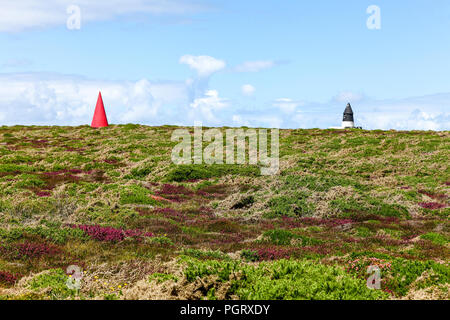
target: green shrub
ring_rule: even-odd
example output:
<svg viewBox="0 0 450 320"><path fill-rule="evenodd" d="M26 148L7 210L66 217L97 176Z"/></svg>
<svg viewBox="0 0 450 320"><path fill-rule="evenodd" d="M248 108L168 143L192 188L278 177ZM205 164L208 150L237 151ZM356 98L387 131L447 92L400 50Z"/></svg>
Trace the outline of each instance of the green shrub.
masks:
<svg viewBox="0 0 450 320"><path fill-rule="evenodd" d="M73 297L76 295L77 291L69 288L67 285L68 276L64 272L62 269L51 269L51 270L32 279L29 284L30 289L37 291L41 289L50 289L48 293L47 293L50 298L56 300L65 299L69 297Z"/></svg>
<svg viewBox="0 0 450 320"><path fill-rule="evenodd" d="M130 174L127 175L123 178L130 179L134 179L139 180L145 178L151 173L154 166L152 165L148 166L147 166L140 168L134 168L132 169Z"/></svg>
<svg viewBox="0 0 450 320"><path fill-rule="evenodd" d="M12 242L18 240L23 237L24 231L24 229L22 228L13 228L9 230L4 229L0 229L0 239L4 240L8 242Z"/></svg>
<svg viewBox="0 0 450 320"><path fill-rule="evenodd" d="M259 256L258 253L252 250L242 250L241 255L241 259L242 257L245 261L254 262L255 262L259 260Z"/></svg>
<svg viewBox="0 0 450 320"><path fill-rule="evenodd" d="M161 237L155 237L147 238L147 242L148 240L151 244L152 243L160 245L174 245L173 241L169 238L164 236L159 236Z"/></svg>
<svg viewBox="0 0 450 320"><path fill-rule="evenodd" d="M187 280L191 282L198 278L202 278L206 276L213 275L217 275L220 281L228 281L230 277L231 273L237 271L239 268L239 262L233 261L227 261L223 262L215 260L210 260L203 262L196 260L188 260L188 267L184 271Z"/></svg>
<svg viewBox="0 0 450 320"><path fill-rule="evenodd" d="M306 201L306 195L298 192L291 196L286 195L273 197L268 203L270 209L270 213L266 216L270 217L285 216L296 217L307 216L313 214L313 206Z"/></svg>
<svg viewBox="0 0 450 320"><path fill-rule="evenodd" d="M202 278L211 275L217 275L219 281L226 282L231 280L231 286L228 293L237 295L240 299L247 300L332 300L383 299L387 297L386 293L380 291L368 289L364 280L353 277L340 268L320 264L316 262L304 261L280 260L273 262L263 262L256 266L232 262L206 261L189 261L184 272L187 280L191 282L198 278ZM230 275L239 275L237 277Z"/></svg>

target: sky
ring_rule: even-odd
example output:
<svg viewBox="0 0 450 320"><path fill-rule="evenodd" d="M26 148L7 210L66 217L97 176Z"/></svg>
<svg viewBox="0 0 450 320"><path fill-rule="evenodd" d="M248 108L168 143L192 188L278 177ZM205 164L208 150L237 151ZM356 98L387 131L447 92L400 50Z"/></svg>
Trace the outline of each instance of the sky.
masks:
<svg viewBox="0 0 450 320"><path fill-rule="evenodd" d="M294 128L326 128L340 125L347 101L353 105L356 125L368 129L425 130L450 130L450 2L446 0L348 0L344 1L326 0L121 0L0 0L0 125L78 125L90 123L99 91L101 91L110 123L138 123L150 125L193 125L196 121L208 126L240 126Z"/></svg>

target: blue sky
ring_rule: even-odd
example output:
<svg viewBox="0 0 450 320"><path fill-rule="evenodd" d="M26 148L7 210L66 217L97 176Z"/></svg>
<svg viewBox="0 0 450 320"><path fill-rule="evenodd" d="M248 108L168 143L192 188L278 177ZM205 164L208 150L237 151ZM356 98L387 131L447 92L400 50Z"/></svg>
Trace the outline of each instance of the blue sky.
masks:
<svg viewBox="0 0 450 320"><path fill-rule="evenodd" d="M289 0L212 0L208 1L170 0L100 0L95 2L84 0L12 1L0 0L0 81L0 124L82 124L90 122L98 90L102 91L110 122L117 123L135 122L153 125L166 124L193 125L193 121L202 121L206 125L234 125L296 127L326 127L339 125L347 100L353 104L357 122L365 128L445 130L450 129L450 40L450 3L446 0L411 0L385 1L381 0L311 1ZM66 23L68 18L67 7L73 4L80 8L81 26L80 30L68 30ZM366 11L371 4L380 7L381 29L371 31L365 24L370 15ZM25 110L26 116L18 116L17 109Z"/></svg>

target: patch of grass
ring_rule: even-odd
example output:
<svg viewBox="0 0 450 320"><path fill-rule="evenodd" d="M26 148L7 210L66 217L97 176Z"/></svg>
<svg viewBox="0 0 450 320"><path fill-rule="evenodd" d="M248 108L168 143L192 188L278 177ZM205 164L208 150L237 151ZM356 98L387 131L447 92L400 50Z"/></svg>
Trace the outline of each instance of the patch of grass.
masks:
<svg viewBox="0 0 450 320"><path fill-rule="evenodd" d="M401 237L403 233L401 230L396 230L388 228L383 228L382 230L391 236L392 238L397 239L401 239Z"/></svg>
<svg viewBox="0 0 450 320"><path fill-rule="evenodd" d="M10 164L0 164L0 172L12 173L17 172L29 172L36 171L34 170L36 169L31 166L24 165Z"/></svg>
<svg viewBox="0 0 450 320"><path fill-rule="evenodd" d="M151 164L147 164L141 167L137 168L133 168L130 173L123 178L127 179L133 179L140 180L146 178L152 171L155 165L153 163Z"/></svg>
<svg viewBox="0 0 450 320"><path fill-rule="evenodd" d="M157 273L155 273L149 276L149 281L155 281L158 283L162 283L168 281L172 281L177 282L178 280L179 279L175 276L170 274Z"/></svg>
<svg viewBox="0 0 450 320"><path fill-rule="evenodd" d="M407 218L409 217L409 213L407 209L401 205L397 204L389 204L384 202L380 199L376 198L372 198L364 195L361 199L349 198L350 199L339 198L331 201L330 203L332 207L338 209L343 217L355 217L360 218L364 216L377 216L390 217Z"/></svg>
<svg viewBox="0 0 450 320"><path fill-rule="evenodd" d="M76 228L63 227L56 225L51 225L50 227L46 226L40 226L32 228L33 227L27 227L23 230L26 233L39 236L52 242L59 244L64 244L69 240L73 240L77 239L78 240L85 241L90 238L81 230Z"/></svg>
<svg viewBox="0 0 450 320"><path fill-rule="evenodd" d="M198 259L214 259L223 260L230 259L229 256L219 250L213 251L212 250L206 251L195 249L188 248L188 249L183 250L182 254L188 256Z"/></svg>
<svg viewBox="0 0 450 320"><path fill-rule="evenodd" d="M150 197L151 192L147 189L139 185L133 185L129 186L123 187L120 193L120 204L141 204L156 205L156 201Z"/></svg>
<svg viewBox="0 0 450 320"><path fill-rule="evenodd" d="M381 200L377 199L371 199L370 201L369 199L369 204L373 206L373 209L370 211L376 215L378 215L386 217L397 217L402 218L409 217L409 213L407 209L401 205L395 204L390 204L386 203Z"/></svg>
<svg viewBox="0 0 450 320"><path fill-rule="evenodd" d="M301 235L299 235L295 237L300 243L301 246L313 246L322 244L323 242L322 240L314 238Z"/></svg>
<svg viewBox="0 0 450 320"><path fill-rule="evenodd" d="M448 238L441 234L433 232L429 232L429 233L421 235L421 238L427 240L428 240L435 244L441 245L445 245L450 242L448 239Z"/></svg>
<svg viewBox="0 0 450 320"><path fill-rule="evenodd" d="M316 191L323 192L329 191L332 187L341 186L351 186L358 190L367 190L367 187L351 179L346 178L338 176L334 176L327 174L319 177L311 175L300 176L294 175L290 175L285 178L286 184L286 188L290 189L294 189L303 187L307 188L312 191Z"/></svg>
<svg viewBox="0 0 450 320"><path fill-rule="evenodd" d="M419 151L424 152L424 153L433 152L437 150L441 143L441 141L439 140L432 140L428 139L427 141L422 141L417 144L417 147L419 147Z"/></svg>
<svg viewBox="0 0 450 320"><path fill-rule="evenodd" d="M280 229L276 229L267 231L263 234L264 238L271 243L277 245L288 245L295 236L293 233L288 230Z"/></svg>
<svg viewBox="0 0 450 320"><path fill-rule="evenodd" d="M231 175L252 176L260 176L260 169L256 166L227 165L217 165L181 165L177 166L169 171L165 178L167 181L184 182L182 181L198 180L214 178L223 176L231 174Z"/></svg>
<svg viewBox="0 0 450 320"><path fill-rule="evenodd" d="M87 240L88 238L85 233L81 230L72 228L64 227L59 224L51 224L46 225L42 225L34 227L18 227L12 228L8 230L0 229L0 239L1 239L7 242L13 242L27 236L38 236L43 239L48 240L56 244L63 244L70 240Z"/></svg>
<svg viewBox="0 0 450 320"><path fill-rule="evenodd" d="M331 151L339 151L342 147L343 146L341 142L342 142L342 140L338 138L336 138L332 140L323 145L322 145L321 149L323 149Z"/></svg>
<svg viewBox="0 0 450 320"><path fill-rule="evenodd" d="M382 150L371 147L366 147L361 151L354 154L353 156L357 158L367 158L372 157L379 156L383 154L383 152Z"/></svg>
<svg viewBox="0 0 450 320"><path fill-rule="evenodd" d="M369 228L361 226L356 228L356 235L359 237L368 237L372 235L372 233Z"/></svg>
<svg viewBox="0 0 450 320"><path fill-rule="evenodd" d="M37 176L36 175L26 174L22 174L17 178L21 179L16 183L16 187L23 188L37 187L41 187L45 185L45 181L44 181Z"/></svg>
<svg viewBox="0 0 450 320"><path fill-rule="evenodd" d="M313 206L306 201L307 195L304 193L297 192L290 196L286 195L273 197L268 203L270 209L269 213L264 216L270 218L282 216L293 217L299 217L311 215L313 212Z"/></svg>

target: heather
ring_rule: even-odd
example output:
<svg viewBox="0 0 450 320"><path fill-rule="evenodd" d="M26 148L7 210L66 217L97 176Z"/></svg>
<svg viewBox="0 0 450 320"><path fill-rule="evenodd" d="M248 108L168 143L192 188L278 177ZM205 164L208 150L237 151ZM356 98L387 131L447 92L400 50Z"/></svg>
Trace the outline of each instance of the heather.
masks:
<svg viewBox="0 0 450 320"><path fill-rule="evenodd" d="M420 295L424 299L449 299L449 253L450 137L449 132L337 130L280 130L280 172L273 176L261 176L259 167L250 165L174 165L171 160L173 126L152 127L130 124L94 129L87 126L73 127L0 127L0 299L407 299ZM84 271L80 290L67 288L67 266L77 265ZM368 266L378 266L381 271L381 290L369 290L366 285ZM167 285L173 286L173 290L162 290Z"/></svg>
<svg viewBox="0 0 450 320"><path fill-rule="evenodd" d="M139 230L125 230L116 228L108 227L104 227L96 225L72 225L71 228L77 228L83 231L91 238L95 240L101 241L114 242L123 241L126 237L130 237L138 239L144 237L151 237L154 235L149 232L143 232Z"/></svg>

